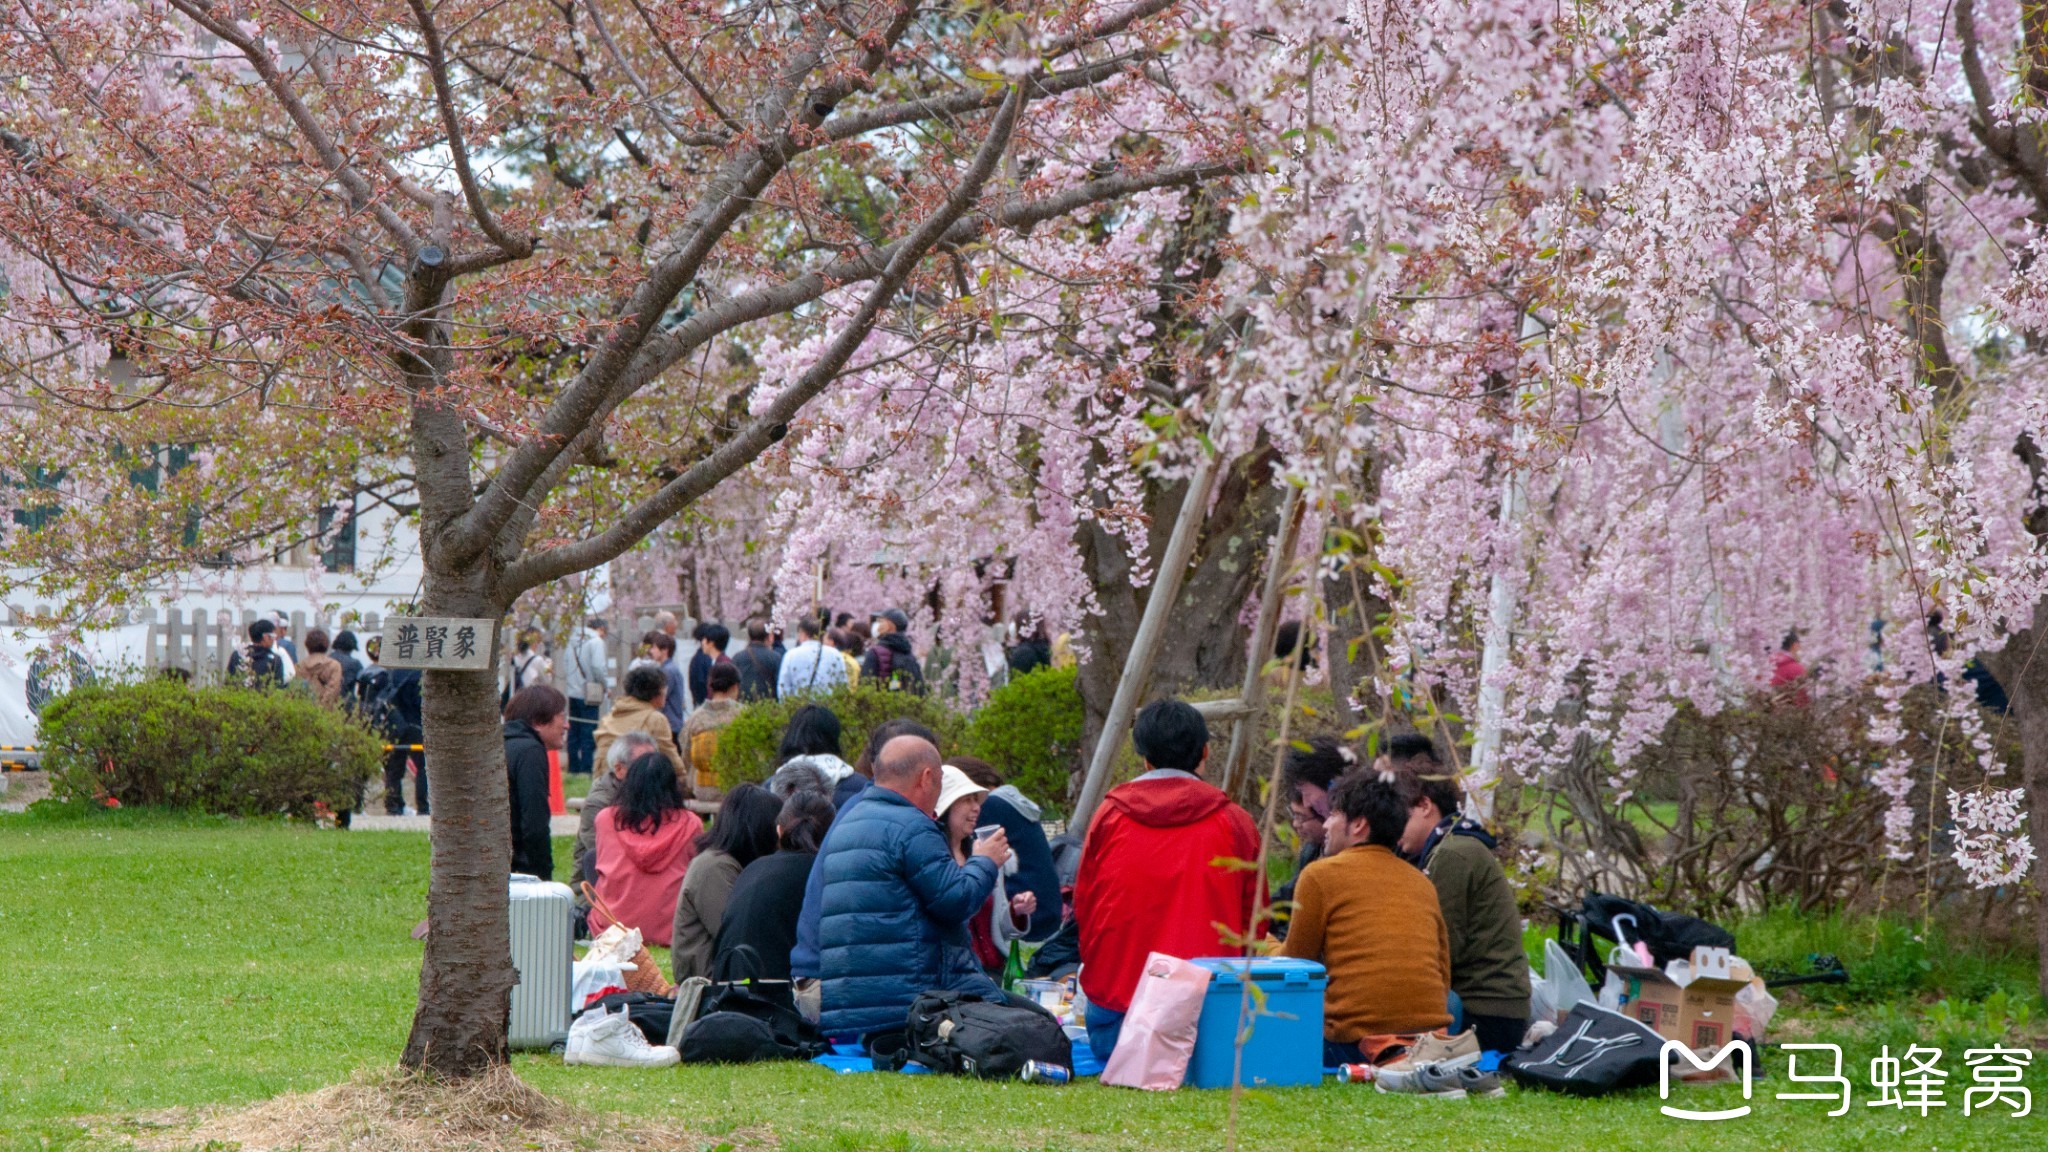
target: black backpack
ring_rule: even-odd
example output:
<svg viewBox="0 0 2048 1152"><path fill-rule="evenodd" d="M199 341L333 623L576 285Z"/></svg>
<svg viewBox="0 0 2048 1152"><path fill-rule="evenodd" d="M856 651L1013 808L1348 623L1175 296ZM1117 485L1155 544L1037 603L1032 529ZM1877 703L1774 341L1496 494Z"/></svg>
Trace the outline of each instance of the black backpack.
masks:
<svg viewBox="0 0 2048 1152"><path fill-rule="evenodd" d="M1646 946L1658 966L1691 956L1694 949L1701 946L1736 949L1735 935L1713 923L1687 915L1663 911L1649 905L1597 892L1588 892L1579 911L1567 914L1560 924L1560 942L1590 975L1596 988L1605 975L1601 946L1594 940L1595 936L1618 942L1623 935ZM1576 939L1567 939L1576 928Z"/></svg>
<svg viewBox="0 0 2048 1152"><path fill-rule="evenodd" d="M1502 1066L1521 1086L1548 1089L1581 1096L1596 1096L1659 1082L1664 1038L1642 1022L1582 1000L1573 1009L1552 1035L1505 1058Z"/></svg>
<svg viewBox="0 0 2048 1152"><path fill-rule="evenodd" d="M759 970L751 948L741 947L721 957L720 980L703 993L697 1016L684 1031L678 1048L685 1063L746 1063L771 1060L808 1060L831 1050L821 1031L795 1009L788 983L733 978L735 968Z"/></svg>
<svg viewBox="0 0 2048 1152"><path fill-rule="evenodd" d="M666 1045L675 1001L667 997L644 992L622 992L609 994L591 1003L573 1015L579 1017L588 1012L602 1012L609 1014L623 1007L627 1012L630 1021L652 1045Z"/></svg>
<svg viewBox="0 0 2048 1152"><path fill-rule="evenodd" d="M1029 1001L991 1001L971 992L932 991L921 994L909 1009L903 1044L892 1061L899 1067L912 1060L936 1072L996 1079L1015 1079L1028 1060L1072 1068L1072 1045L1055 1016Z"/></svg>

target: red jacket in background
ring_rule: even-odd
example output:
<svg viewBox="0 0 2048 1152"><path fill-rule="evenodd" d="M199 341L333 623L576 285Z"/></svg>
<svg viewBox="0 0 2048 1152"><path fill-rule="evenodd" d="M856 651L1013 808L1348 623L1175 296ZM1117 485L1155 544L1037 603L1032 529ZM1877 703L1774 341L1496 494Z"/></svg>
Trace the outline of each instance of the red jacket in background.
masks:
<svg viewBox="0 0 2048 1152"><path fill-rule="evenodd" d="M1110 790L1090 825L1074 893L1082 960L1081 982L1089 1002L1117 1012L1126 1011L1147 954L1156 951L1184 959L1241 955L1242 947L1225 941L1218 924L1241 937L1250 919L1258 885L1254 869L1218 867L1219 857L1255 862L1259 847L1257 828L1249 816L1220 790L1190 776L1135 780Z"/></svg>

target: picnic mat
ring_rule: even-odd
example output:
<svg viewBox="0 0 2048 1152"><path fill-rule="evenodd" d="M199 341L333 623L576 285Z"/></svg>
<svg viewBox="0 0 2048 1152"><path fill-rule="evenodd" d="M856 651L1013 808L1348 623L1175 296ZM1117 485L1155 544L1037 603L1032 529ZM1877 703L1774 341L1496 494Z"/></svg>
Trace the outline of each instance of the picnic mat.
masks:
<svg viewBox="0 0 2048 1152"><path fill-rule="evenodd" d="M841 1043L833 1045L833 1052L813 1058L812 1062L830 1069L839 1074L854 1074L887 1070L877 1068L860 1043ZM1084 1041L1074 1044L1074 1065L1072 1071L1076 1078L1099 1076L1103 1066ZM929 1069L913 1062L905 1065L900 1071L905 1074L920 1075L932 1074Z"/></svg>

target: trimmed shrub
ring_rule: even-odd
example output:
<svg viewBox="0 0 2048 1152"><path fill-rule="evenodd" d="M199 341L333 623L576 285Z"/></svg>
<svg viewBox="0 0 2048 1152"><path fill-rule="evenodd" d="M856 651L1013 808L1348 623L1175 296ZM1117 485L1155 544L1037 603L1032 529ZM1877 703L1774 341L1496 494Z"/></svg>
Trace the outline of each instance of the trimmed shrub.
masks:
<svg viewBox="0 0 2048 1152"><path fill-rule="evenodd" d="M942 753L958 750L967 725L964 718L936 696L891 691L863 684L835 691L746 704L728 726L721 730L711 773L720 787L728 790L740 783L765 781L779 763L778 750L784 728L795 711L807 703L819 703L831 709L842 723L842 751L848 764L857 760L872 730L888 720L906 716L926 725L939 735Z"/></svg>
<svg viewBox="0 0 2048 1152"><path fill-rule="evenodd" d="M281 815L311 819L320 807L342 812L356 805L363 784L380 766L382 739L363 724L300 693L223 686L195 688L165 677L124 684L80 686L51 703L40 717L43 758L56 798L94 800L109 797L123 805L175 808L243 816Z"/></svg>
<svg viewBox="0 0 2048 1152"><path fill-rule="evenodd" d="M968 724L964 744L964 752L992 763L1008 781L1050 813L1067 810L1070 786L1079 765L1083 728L1084 706L1078 690L1076 669L1042 668L1017 677L993 691Z"/></svg>

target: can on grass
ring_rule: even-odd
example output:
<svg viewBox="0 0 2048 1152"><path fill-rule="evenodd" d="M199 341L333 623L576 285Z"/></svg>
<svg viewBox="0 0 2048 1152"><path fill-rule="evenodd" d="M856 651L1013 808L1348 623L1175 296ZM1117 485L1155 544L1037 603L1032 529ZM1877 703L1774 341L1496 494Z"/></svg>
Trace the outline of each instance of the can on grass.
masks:
<svg viewBox="0 0 2048 1152"><path fill-rule="evenodd" d="M1034 1060L1025 1062L1019 1073L1019 1080L1028 1083L1066 1084L1072 1080L1072 1072L1068 1067Z"/></svg>
<svg viewBox="0 0 2048 1152"><path fill-rule="evenodd" d="M1373 1081L1376 1076L1376 1067L1370 1064L1356 1063L1340 1065L1337 1074L1339 1081L1346 1083L1363 1083Z"/></svg>

